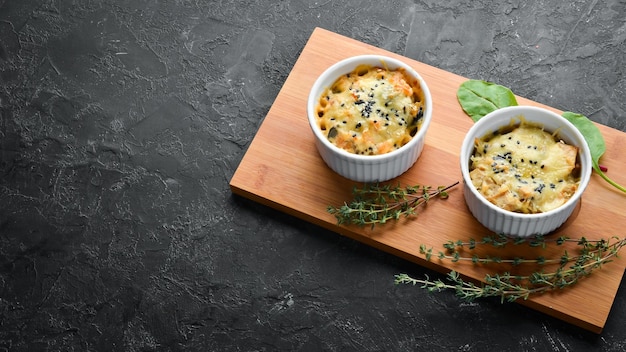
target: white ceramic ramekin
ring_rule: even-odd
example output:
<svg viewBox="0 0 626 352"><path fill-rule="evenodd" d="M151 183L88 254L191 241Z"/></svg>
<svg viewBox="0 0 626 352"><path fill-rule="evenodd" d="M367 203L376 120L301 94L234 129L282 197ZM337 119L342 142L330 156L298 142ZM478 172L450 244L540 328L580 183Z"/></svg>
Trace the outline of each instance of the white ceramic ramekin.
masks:
<svg viewBox="0 0 626 352"><path fill-rule="evenodd" d="M315 136L315 141L318 151L322 158L329 167L340 175L357 182L381 182L397 177L406 171L416 162L424 147L426 133L432 118L432 100L430 92L426 84L419 74L410 66L400 60L380 55L360 55L343 60L331 66L320 75L311 88L307 103L307 113L310 126ZM320 96L326 88L333 84L342 75L350 72L360 65L367 65L387 67L392 70L402 68L421 85L425 101L425 106L423 114L423 121L419 130L407 144L396 150L382 155L359 155L347 152L328 141L318 126L316 110L316 106Z"/></svg>
<svg viewBox="0 0 626 352"><path fill-rule="evenodd" d="M589 148L583 136L575 126L561 116L553 112L542 108L530 106L517 106L499 109L485 116L473 125L466 135L462 145L460 160L464 186L464 195L467 206L475 218L486 227L495 233L513 237L530 237L538 235L546 235L561 226L572 214L589 182L592 171L592 163ZM470 158L474 150L474 140L510 124L512 120L520 122L520 115L528 122L535 123L543 126L545 130L551 132L558 131L558 135L564 142L578 147L581 166L580 182L578 188L572 197L563 205L547 212L535 214L523 214L505 210L487 201L473 185L469 174Z"/></svg>

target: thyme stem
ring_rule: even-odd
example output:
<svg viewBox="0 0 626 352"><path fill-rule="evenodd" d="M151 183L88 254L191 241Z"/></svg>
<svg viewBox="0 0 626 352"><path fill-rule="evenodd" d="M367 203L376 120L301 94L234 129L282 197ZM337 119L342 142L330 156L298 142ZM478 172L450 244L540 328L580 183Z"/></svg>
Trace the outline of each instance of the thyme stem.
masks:
<svg viewBox="0 0 626 352"><path fill-rule="evenodd" d="M552 290L565 288L574 285L581 279L612 260L626 244L626 239L615 236L610 238L590 241L583 237L579 239L572 239L563 237L548 241L541 239L537 240L545 247L547 242L561 245L566 242L575 242L580 249L580 254L571 257L566 251L559 259L513 259L493 260L489 258L462 257L456 249L467 244L477 244L473 241L448 243L443 246L453 253L444 255L441 251L438 259L455 261L462 260L470 260L475 263L482 263L536 264L540 266L552 263L559 263L558 267L552 272L536 271L529 275L513 275L508 272L486 276L481 284L476 284L463 280L455 270L449 272L447 276L448 282L427 279L415 279L406 274L396 275L395 280L396 284L406 284L419 285L431 292L438 292L444 290L454 290L456 295L465 301L472 301L478 298L491 297L500 297L501 301L513 302L518 299L526 299L531 295L538 294ZM427 260L431 260L432 250L422 245L419 251L425 255ZM481 244L493 244L493 238L477 242ZM522 244L519 240L508 240L504 243ZM526 240L529 245L537 246L536 240Z"/></svg>
<svg viewBox="0 0 626 352"><path fill-rule="evenodd" d="M361 188L354 187L353 190L354 199L338 207L332 206L328 206L327 211L335 216L339 224L356 224L360 226L369 225L383 224L391 220L397 220L402 216L408 216L417 214L417 208L426 204L431 199L435 197L446 199L448 196L448 190L460 183L458 181L453 184L446 186L440 186L435 189L429 186L418 185L401 187L400 185L395 186L375 184L367 184Z"/></svg>

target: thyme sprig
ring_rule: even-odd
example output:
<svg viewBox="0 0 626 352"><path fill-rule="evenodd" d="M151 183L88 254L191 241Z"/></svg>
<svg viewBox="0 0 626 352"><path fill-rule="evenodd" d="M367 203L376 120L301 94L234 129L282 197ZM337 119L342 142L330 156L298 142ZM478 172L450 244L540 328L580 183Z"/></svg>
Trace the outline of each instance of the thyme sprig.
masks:
<svg viewBox="0 0 626 352"><path fill-rule="evenodd" d="M327 211L335 216L339 224L355 224L361 226L370 225L373 227L377 224L384 224L391 220L397 220L404 216L406 217L417 214L417 208L425 204L431 199L435 197L443 199L448 198L448 191L459 183L458 181L448 186L440 186L436 188L422 185L406 186L396 185L366 184L361 188L354 185L353 192L354 199L338 207L332 205L327 207Z"/></svg>
<svg viewBox="0 0 626 352"><path fill-rule="evenodd" d="M396 275L395 280L396 284L406 284L419 285L431 292L437 292L449 289L454 290L457 297L467 301L488 297L500 297L501 301L513 302L519 299L527 299L534 294L538 294L557 289L563 289L577 283L580 279L589 275L595 270L612 261L618 254L621 248L626 246L626 238L621 238L614 236L607 239L589 240L584 237L577 239L562 237L548 240L543 238L539 238L523 241L519 239L509 239L498 236L490 236L480 241L458 242L449 242L443 245L447 252L439 252L437 257L441 260L450 260L454 262L466 260L476 264L507 263L512 265L531 264L538 265L540 269L528 275L514 275L507 271L502 273L485 276L483 282L479 284L463 280L457 271L450 271L447 276L448 282L440 280L431 280L427 275L425 279L415 279L406 274ZM575 242L579 249L577 255L570 255L566 250L559 258L547 259L543 257L533 258L514 258L506 259L489 257L481 258L474 256L463 256L459 249L468 246L473 249L476 245L483 244L495 245L498 249L510 243L519 244L525 243L534 247L545 247L550 243L560 246L568 242ZM419 250L428 260L432 260L433 250L422 245ZM557 268L552 271L543 270L547 264L558 264Z"/></svg>

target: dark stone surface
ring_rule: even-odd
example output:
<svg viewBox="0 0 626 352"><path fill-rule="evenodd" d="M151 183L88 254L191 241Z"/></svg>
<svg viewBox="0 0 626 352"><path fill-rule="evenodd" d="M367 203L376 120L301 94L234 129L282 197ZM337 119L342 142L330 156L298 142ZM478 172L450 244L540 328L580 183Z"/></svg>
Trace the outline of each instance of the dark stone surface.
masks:
<svg viewBox="0 0 626 352"><path fill-rule="evenodd" d="M509 86L518 94L560 109L580 112L597 121L626 131L626 2L617 0L595 1L339 1L296 2L159 0L71 1L0 0L0 351L180 351L184 350L263 351L287 350L368 351L438 350L455 351L623 351L626 347L626 288L623 282L603 333L598 336L518 305L503 305L489 300L466 304L450 293L429 294L417 288L393 285L393 274L406 271L418 276L437 274L231 194L227 184L314 27L319 26L470 78L486 79Z"/></svg>

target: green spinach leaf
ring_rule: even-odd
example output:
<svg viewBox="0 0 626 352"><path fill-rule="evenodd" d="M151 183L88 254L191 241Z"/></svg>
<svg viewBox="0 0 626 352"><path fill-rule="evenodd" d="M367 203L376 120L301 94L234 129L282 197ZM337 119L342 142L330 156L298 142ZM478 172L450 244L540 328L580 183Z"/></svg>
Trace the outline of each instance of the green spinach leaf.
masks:
<svg viewBox="0 0 626 352"><path fill-rule="evenodd" d="M515 96L512 91L508 88L494 83L481 80L468 80L461 84L457 92L457 98L462 108L475 122L487 114L502 107L513 106L518 105Z"/></svg>
<svg viewBox="0 0 626 352"><path fill-rule="evenodd" d="M584 137L590 149L594 169L599 172L599 160L606 150L605 142L601 133L595 124L585 116L581 114L570 112L563 112L562 116L572 123L581 133Z"/></svg>
<svg viewBox="0 0 626 352"><path fill-rule="evenodd" d="M569 112L563 112L562 116L575 125L584 137L589 147L591 155L594 170L606 181L610 184L623 192L626 192L626 188L618 184L609 178L602 170L599 164L599 160L606 151L606 146L605 141L600 131L594 123L585 116L577 113Z"/></svg>

